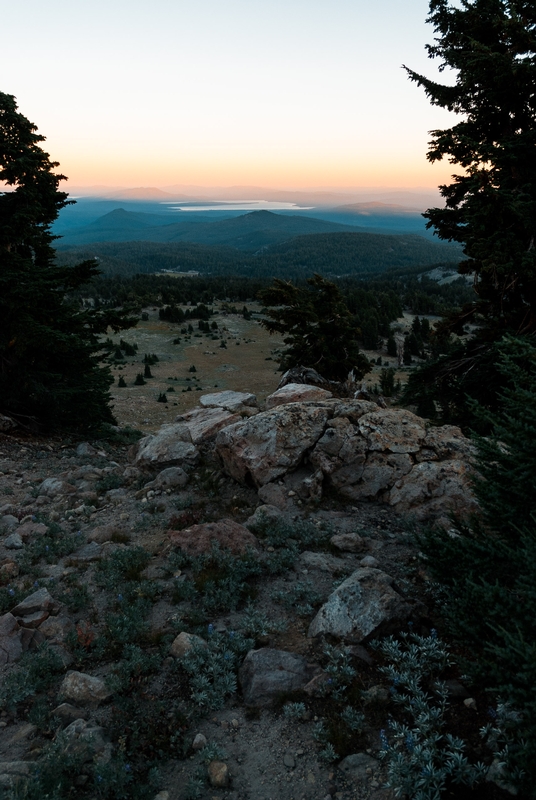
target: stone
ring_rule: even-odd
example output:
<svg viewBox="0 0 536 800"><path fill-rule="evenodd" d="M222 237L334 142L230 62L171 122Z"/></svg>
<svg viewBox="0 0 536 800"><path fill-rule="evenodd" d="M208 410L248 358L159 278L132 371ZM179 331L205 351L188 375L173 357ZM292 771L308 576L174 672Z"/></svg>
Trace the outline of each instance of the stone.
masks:
<svg viewBox="0 0 536 800"><path fill-rule="evenodd" d="M214 438L219 430L241 420L240 415L233 413L221 408L196 408L191 411L184 414L176 418L186 425L190 433L193 443L197 445L210 440Z"/></svg>
<svg viewBox="0 0 536 800"><path fill-rule="evenodd" d="M358 552L364 548L364 543L362 538L356 533L349 532L347 533L343 533L337 534L331 537L330 542L335 548L343 552L347 552L354 553Z"/></svg>
<svg viewBox="0 0 536 800"><path fill-rule="evenodd" d="M346 564L344 560L328 554L308 551L303 551L300 556L298 562L300 569L304 568L308 570L317 570L330 573L342 572L346 567Z"/></svg>
<svg viewBox="0 0 536 800"><path fill-rule="evenodd" d="M73 565L77 565L79 566L100 560L103 556L103 549L101 545L95 541L92 541L81 547L69 556L69 562Z"/></svg>
<svg viewBox="0 0 536 800"><path fill-rule="evenodd" d="M295 766L295 760L293 756L288 753L284 755L283 760L284 765L289 768L293 769Z"/></svg>
<svg viewBox="0 0 536 800"><path fill-rule="evenodd" d="M277 699L280 695L300 689L307 685L319 670L316 666L310 664L300 655L270 648L263 648L256 650L252 650L248 652L239 670L239 679L244 701L247 706L262 707L270 704Z"/></svg>
<svg viewBox="0 0 536 800"><path fill-rule="evenodd" d="M22 618L37 612L46 611L49 613L57 613L60 607L59 603L52 597L47 588L43 587L34 592L27 597L13 608L11 612L15 617Z"/></svg>
<svg viewBox="0 0 536 800"><path fill-rule="evenodd" d="M19 572L19 565L14 561L10 559L4 559L0 565L0 580L4 581L8 581L18 576Z"/></svg>
<svg viewBox="0 0 536 800"><path fill-rule="evenodd" d="M23 540L17 532L11 534L4 539L4 546L8 549L17 550L22 549L24 546Z"/></svg>
<svg viewBox="0 0 536 800"><path fill-rule="evenodd" d="M324 389L312 385L293 383L287 383L266 398L266 409L268 410L277 406L292 403L301 403L311 401L326 400L332 398L332 393Z"/></svg>
<svg viewBox="0 0 536 800"><path fill-rule="evenodd" d="M167 790L163 790L159 792L158 792L153 799L154 800L169 800L170 796L168 791Z"/></svg>
<svg viewBox="0 0 536 800"><path fill-rule="evenodd" d="M40 610L27 615L19 619L19 622L23 628L38 628L44 621L48 619L49 615L48 611Z"/></svg>
<svg viewBox="0 0 536 800"><path fill-rule="evenodd" d="M281 511L286 511L289 507L289 501L284 486L274 483L269 483L259 488L258 493L259 500L264 504L276 508Z"/></svg>
<svg viewBox="0 0 536 800"><path fill-rule="evenodd" d="M10 513L0 516L0 524L4 527L11 528L18 525L19 521L17 517Z"/></svg>
<svg viewBox="0 0 536 800"><path fill-rule="evenodd" d="M131 449L130 454L135 466L142 467L173 466L192 467L197 463L199 452L193 443L189 429L184 423L170 423L162 426L156 434L144 437Z"/></svg>
<svg viewBox="0 0 536 800"><path fill-rule="evenodd" d="M71 671L65 676L60 687L59 694L67 701L71 701L75 704L96 706L110 698L112 694L102 679L87 674L76 671Z"/></svg>
<svg viewBox="0 0 536 800"><path fill-rule="evenodd" d="M173 544L189 555L193 556L211 552L213 543L217 543L221 549L226 549L237 555L242 555L249 549L259 549L259 543L257 539L247 528L231 519L222 519L217 522L195 525L180 531L169 531L168 535Z"/></svg>
<svg viewBox="0 0 536 800"><path fill-rule="evenodd" d="M56 616L54 617L48 617L39 627L39 631L47 638L59 642L63 642L68 634L74 629L74 623L68 616Z"/></svg>
<svg viewBox="0 0 536 800"><path fill-rule="evenodd" d="M232 412L240 411L244 407L248 407L257 408L257 399L254 394L245 392L238 392L230 390L226 390L221 392L202 395L199 401L201 406L208 408L222 408Z"/></svg>
<svg viewBox="0 0 536 800"><path fill-rule="evenodd" d="M192 747L194 751L199 751L203 749L207 746L207 739L203 734L197 733L193 741Z"/></svg>
<svg viewBox="0 0 536 800"><path fill-rule="evenodd" d="M308 636L313 637L323 634L328 634L341 638L350 639L358 643L362 641L381 625L386 623L406 621L413 607L393 587L394 579L380 570L362 567L358 569L333 592L314 618L309 628Z"/></svg>
<svg viewBox="0 0 536 800"><path fill-rule="evenodd" d="M64 730L63 734L66 740L65 754L74 755L81 757L86 761L94 759L96 755L103 752L109 746L105 736L104 729L93 722L80 718L70 723Z"/></svg>
<svg viewBox="0 0 536 800"><path fill-rule="evenodd" d="M359 560L360 566L365 567L370 567L374 568L378 566L380 562L374 556L368 555Z"/></svg>
<svg viewBox="0 0 536 800"><path fill-rule="evenodd" d="M473 470L470 463L458 460L448 460L446 461L422 462L414 465L411 471L397 481L386 495L386 501L398 512L411 513L419 519L427 519L446 516L449 512L467 515L478 510L477 502L471 490L471 483L473 476Z"/></svg>
<svg viewBox="0 0 536 800"><path fill-rule="evenodd" d="M0 761L0 788L10 788L22 778L27 778L30 774L31 761Z"/></svg>
<svg viewBox="0 0 536 800"><path fill-rule="evenodd" d="M35 537L45 535L48 531L48 526L42 523L36 523L31 521L21 522L17 530L17 534L26 542Z"/></svg>
<svg viewBox="0 0 536 800"><path fill-rule="evenodd" d="M181 487L185 486L189 479L188 474L180 467L168 467L160 472L151 483L152 484L149 488L158 489L164 489ZM149 484L144 487L148 488Z"/></svg>
<svg viewBox="0 0 536 800"><path fill-rule="evenodd" d="M378 409L363 416L358 422L358 430L367 443L367 450L371 451L386 452L401 454L417 453L425 441L426 435L426 424L423 419L404 409Z"/></svg>
<svg viewBox="0 0 536 800"><path fill-rule="evenodd" d="M123 539L128 536L126 529L120 525L113 523L97 526L87 534L87 538L90 543L105 544L103 543L111 541L114 539Z"/></svg>
<svg viewBox="0 0 536 800"><path fill-rule="evenodd" d="M51 478L44 479L38 490L38 494L41 496L46 496L50 498L58 497L65 494L69 494L75 492L75 487L71 485L59 478Z"/></svg>
<svg viewBox="0 0 536 800"><path fill-rule="evenodd" d="M86 719L88 712L85 710L68 703L61 703L51 712L53 716L57 717L65 726L76 720L82 719Z"/></svg>
<svg viewBox="0 0 536 800"><path fill-rule="evenodd" d="M295 469L301 462L306 452L311 449L321 436L330 413L330 409L322 406L298 404L286 405L261 413L242 422L236 423L221 430L216 437L216 450L223 462L226 473L242 484L253 484L258 488Z"/></svg>
<svg viewBox="0 0 536 800"><path fill-rule="evenodd" d="M353 501L364 499L374 499L383 491L393 486L396 481L411 471L413 464L410 455L402 453L389 453L371 452L367 456L360 473L359 481L353 482L348 480L348 470L341 470L331 475L331 482L341 495ZM340 477L345 478L341 483Z"/></svg>
<svg viewBox="0 0 536 800"><path fill-rule="evenodd" d="M338 769L344 774L346 778L360 783L368 781L371 777L371 774L378 770L379 762L371 756L366 753L361 752L347 756L339 764Z"/></svg>
<svg viewBox="0 0 536 800"><path fill-rule="evenodd" d="M201 637L183 631L175 638L170 647L170 654L176 658L179 659L183 657L195 647L205 648L208 646L206 641Z"/></svg>
<svg viewBox="0 0 536 800"><path fill-rule="evenodd" d="M280 522L283 518L283 514L279 508L270 504L266 504L257 507L254 513L246 521L244 526L254 533L258 531L261 531L268 525Z"/></svg>
<svg viewBox="0 0 536 800"><path fill-rule="evenodd" d="M87 442L82 442L77 446L76 451L76 455L80 457L89 456L97 456L97 450Z"/></svg>
<svg viewBox="0 0 536 800"><path fill-rule="evenodd" d="M23 651L20 635L20 627L15 617L10 612L0 616L0 666L13 663L19 659L22 655Z"/></svg>
<svg viewBox="0 0 536 800"><path fill-rule="evenodd" d="M208 768L208 776L211 786L215 788L224 788L228 786L229 782L229 773L227 765L223 762L215 760L209 763Z"/></svg>

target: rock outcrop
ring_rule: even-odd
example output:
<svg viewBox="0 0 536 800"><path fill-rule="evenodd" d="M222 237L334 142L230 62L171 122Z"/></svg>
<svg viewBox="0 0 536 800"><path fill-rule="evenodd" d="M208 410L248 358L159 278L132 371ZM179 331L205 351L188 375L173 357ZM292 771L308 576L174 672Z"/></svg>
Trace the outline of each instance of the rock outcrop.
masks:
<svg viewBox="0 0 536 800"><path fill-rule="evenodd" d="M450 512L469 513L477 507L470 489L472 446L457 427L430 428L426 421L403 409L381 409L375 404L361 400L324 399L315 401L287 403L258 414L254 417L223 428L216 437L215 447L223 462L226 472L239 482L256 486L263 501L277 506L280 489L270 490L270 485L283 477L289 489L301 499L318 499L322 493L322 483L328 484L348 500L379 500L401 511L413 513L420 518L445 517Z"/></svg>

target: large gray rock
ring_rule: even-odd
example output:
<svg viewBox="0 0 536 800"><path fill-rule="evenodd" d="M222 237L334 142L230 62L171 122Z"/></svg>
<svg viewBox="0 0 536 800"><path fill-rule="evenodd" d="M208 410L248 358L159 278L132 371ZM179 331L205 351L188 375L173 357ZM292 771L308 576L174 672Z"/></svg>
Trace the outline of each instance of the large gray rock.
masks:
<svg viewBox="0 0 536 800"><path fill-rule="evenodd" d="M82 706L87 705L95 706L110 698L112 694L102 679L87 674L76 671L71 671L65 677L60 687L59 694L65 700Z"/></svg>
<svg viewBox="0 0 536 800"><path fill-rule="evenodd" d="M240 415L229 411L223 408L214 407L216 408L196 408L191 411L184 414L176 418L186 425L190 433L192 441L195 445L208 441L216 436L219 430L240 421L241 419Z"/></svg>
<svg viewBox="0 0 536 800"><path fill-rule="evenodd" d="M245 705L260 707L268 705L278 698L281 694L291 692L306 686L313 677L320 672L318 667L310 664L301 656L285 651L268 648L249 651L245 658L239 671L239 680L243 695Z"/></svg>
<svg viewBox="0 0 536 800"><path fill-rule="evenodd" d="M73 493L76 491L75 487L60 479L51 477L44 480L41 484L38 491L39 496L43 496L51 498L57 497L66 494Z"/></svg>
<svg viewBox="0 0 536 800"><path fill-rule="evenodd" d="M371 756L366 753L361 752L350 755L343 759L337 768L349 779L362 783L369 780L373 777L373 773L379 769L379 762Z"/></svg>
<svg viewBox="0 0 536 800"><path fill-rule="evenodd" d="M330 412L328 407L300 404L289 404L260 414L225 428L219 432L216 438L216 449L223 461L226 471L236 480L244 484L253 483L259 487L294 469L299 465L307 451L314 446L322 434Z"/></svg>
<svg viewBox="0 0 536 800"><path fill-rule="evenodd" d="M59 603L52 597L47 588L43 587L32 593L12 609L11 612L16 618L23 618L38 611L46 611L49 613L57 613L60 607Z"/></svg>
<svg viewBox="0 0 536 800"><path fill-rule="evenodd" d="M230 390L200 396L200 405L206 408L222 408L232 412L240 412L244 407L257 408L257 400L255 394L244 392L238 392Z"/></svg>
<svg viewBox="0 0 536 800"><path fill-rule="evenodd" d="M70 755L75 755L85 761L90 761L107 749L111 749L110 745L106 739L104 729L93 722L80 718L70 723L63 732L66 741L65 748L63 752Z"/></svg>
<svg viewBox="0 0 536 800"><path fill-rule="evenodd" d="M321 634L330 634L334 636L360 642L384 623L406 620L413 608L393 587L393 578L378 569L362 567L358 569L333 592L314 618L309 628L308 637L314 637Z"/></svg>
<svg viewBox="0 0 536 800"><path fill-rule="evenodd" d="M316 386L294 383L289 383L278 389L266 398L266 409L270 409L274 407L291 403L326 400L333 396L331 392Z"/></svg>
<svg viewBox="0 0 536 800"><path fill-rule="evenodd" d="M222 549L231 551L234 555L241 555L250 550L258 549L259 543L256 537L244 526L231 519L223 519L212 523L204 523L192 526L181 531L169 531L168 535L174 545L178 547L184 552L191 556L197 556L210 553L215 543Z"/></svg>
<svg viewBox="0 0 536 800"><path fill-rule="evenodd" d="M469 463L458 460L422 462L413 466L411 470L397 481L386 495L386 501L398 511L411 513L419 519L436 518L444 517L449 525L447 516L449 512L455 512L461 509L465 514L477 511L477 503L471 491L473 471Z"/></svg>
<svg viewBox="0 0 536 800"><path fill-rule="evenodd" d="M183 631L175 638L170 647L170 654L176 658L181 659L195 648L201 648L206 649L208 646L206 640L194 634L188 633Z"/></svg>
<svg viewBox="0 0 536 800"><path fill-rule="evenodd" d="M198 451L193 443L189 427L183 423L164 424L156 434L145 437L138 442L133 451L134 464L139 467L177 466L190 467L196 464L199 455Z"/></svg>

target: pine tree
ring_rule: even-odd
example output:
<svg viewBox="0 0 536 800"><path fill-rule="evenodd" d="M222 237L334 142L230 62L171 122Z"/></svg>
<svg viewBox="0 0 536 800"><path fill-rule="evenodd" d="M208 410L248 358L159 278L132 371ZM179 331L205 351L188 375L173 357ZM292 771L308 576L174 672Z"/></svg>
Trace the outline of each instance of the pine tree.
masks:
<svg viewBox="0 0 536 800"><path fill-rule="evenodd" d="M69 300L69 292L77 289L98 274L94 261L87 261L72 267L55 266L54 237L50 229L60 210L68 204L67 194L58 190L59 182L65 177L53 171L58 166L39 145L44 139L35 126L18 111L15 97L0 92L0 181L9 189L0 193L0 404L2 412L47 427L60 426L73 429L94 430L104 423L115 422L109 406L109 387L114 382L110 370L100 364L104 352L99 337L111 326L116 332L136 323L117 312L81 308L80 304Z"/></svg>
<svg viewBox="0 0 536 800"><path fill-rule="evenodd" d="M325 378L333 380L344 380L353 369L358 380L371 370L369 361L359 350L358 339L360 332L337 286L318 274L307 280L310 289L300 288L289 282L276 279L272 286L259 292L259 299L267 307L265 319L260 322L271 333L284 334L284 342L288 346L279 359L280 369L285 370L295 366L313 367Z"/></svg>
<svg viewBox="0 0 536 800"><path fill-rule="evenodd" d="M153 377L150 367L148 363L146 363L144 369L144 378L151 378Z"/></svg>
<svg viewBox="0 0 536 800"><path fill-rule="evenodd" d="M458 525L458 536L450 537L443 531L429 530L420 537L419 543L433 577L445 587L443 612L452 631L478 659L472 671L500 700L508 702L520 715L512 730L513 740L505 757L508 766L525 772L512 780L523 792L523 797L536 798L536 595L536 348L531 338L507 338L499 343L498 370L513 383L504 393L498 414L485 413L493 432L488 438L476 437L478 477L475 481L475 490L482 513L467 525Z"/></svg>
<svg viewBox="0 0 536 800"><path fill-rule="evenodd" d="M123 376L120 376L118 380L118 387L121 388L125 388L127 385Z"/></svg>
<svg viewBox="0 0 536 800"><path fill-rule="evenodd" d="M465 0L452 6L448 0L431 0L429 21L433 24L437 36L434 44L427 47L429 57L441 59L440 69L450 68L457 74L454 84L440 84L406 68L411 79L423 87L431 103L461 115L462 120L449 129L432 131L428 160L433 162L446 158L463 169L453 177L453 183L439 187L446 207L429 209L424 216L442 239L463 243L467 259L460 264L460 273L474 275L476 299L452 325L482 319L490 337L497 339L505 332L532 333L536 331L536 105L534 89L536 82L536 5L526 0Z"/></svg>

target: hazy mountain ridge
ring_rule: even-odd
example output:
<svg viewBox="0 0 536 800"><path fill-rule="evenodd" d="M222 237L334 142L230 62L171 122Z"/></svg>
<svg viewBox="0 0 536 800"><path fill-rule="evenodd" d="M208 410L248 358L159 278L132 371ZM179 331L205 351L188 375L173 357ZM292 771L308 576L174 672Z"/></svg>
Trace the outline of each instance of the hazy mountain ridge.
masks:
<svg viewBox="0 0 536 800"><path fill-rule="evenodd" d="M267 211L255 211L232 218L207 222L187 220L175 221L162 216L116 209L84 227L65 232L59 246L86 244L99 241L130 241L134 240L164 242L188 241L200 244L230 246L240 250L257 250L301 235L350 231L354 231L355 227L313 218L294 215L282 215Z"/></svg>

